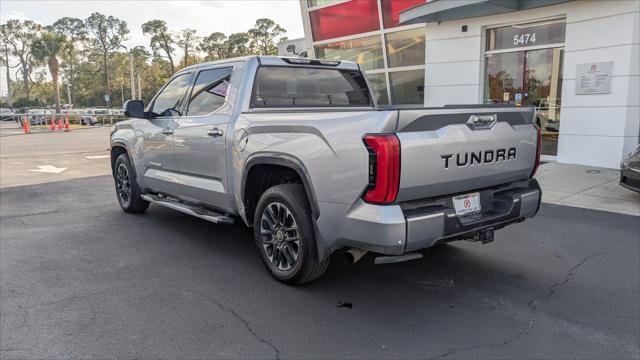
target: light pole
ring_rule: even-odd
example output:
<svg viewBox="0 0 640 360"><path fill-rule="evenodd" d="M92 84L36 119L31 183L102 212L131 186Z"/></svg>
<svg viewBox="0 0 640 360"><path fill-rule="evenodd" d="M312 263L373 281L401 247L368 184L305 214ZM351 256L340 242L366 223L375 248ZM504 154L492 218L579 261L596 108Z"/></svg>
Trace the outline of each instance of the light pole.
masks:
<svg viewBox="0 0 640 360"><path fill-rule="evenodd" d="M69 81L67 81L67 91L68 103L71 109L72 107L73 109L73 105L71 101L71 85Z"/></svg>
<svg viewBox="0 0 640 360"><path fill-rule="evenodd" d="M9 46L5 45L5 58L6 64L5 62L6 68L6 73L8 101L9 108L12 109L12 101L11 86L10 73L9 68L8 47Z"/></svg>
<svg viewBox="0 0 640 360"><path fill-rule="evenodd" d="M134 99L135 97L135 89L133 67L133 55L132 51L129 51L129 57L130 73L131 93L131 99Z"/></svg>
<svg viewBox="0 0 640 360"><path fill-rule="evenodd" d="M120 45L120 47L124 48L128 53L129 63L130 73L131 93L131 99L135 99L135 88L133 68L133 55L132 50L130 50L124 45Z"/></svg>

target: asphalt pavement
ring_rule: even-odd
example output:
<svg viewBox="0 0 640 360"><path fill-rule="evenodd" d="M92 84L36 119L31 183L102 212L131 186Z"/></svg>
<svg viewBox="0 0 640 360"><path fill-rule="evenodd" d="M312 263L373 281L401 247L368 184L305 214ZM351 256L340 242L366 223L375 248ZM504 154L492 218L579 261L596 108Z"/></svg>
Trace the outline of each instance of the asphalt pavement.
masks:
<svg viewBox="0 0 640 360"><path fill-rule="evenodd" d="M426 251L424 259L398 264L374 265L371 254L352 266L338 252L323 278L298 288L276 283L265 270L252 243L251 232L240 225L217 225L152 205L145 214L133 215L122 212L117 205L111 177L102 173L109 159L87 159L84 150L100 152L101 143L94 149L68 149L78 159L61 173L44 173L37 181L11 168L12 185L0 187L0 359L67 358L406 358L437 359L468 358L640 358L640 217L553 205L543 205L537 218L496 231L496 241L488 245L460 242ZM90 168L83 160L97 162L95 173L68 175L75 167ZM3 172L8 158L32 161L2 153Z"/></svg>

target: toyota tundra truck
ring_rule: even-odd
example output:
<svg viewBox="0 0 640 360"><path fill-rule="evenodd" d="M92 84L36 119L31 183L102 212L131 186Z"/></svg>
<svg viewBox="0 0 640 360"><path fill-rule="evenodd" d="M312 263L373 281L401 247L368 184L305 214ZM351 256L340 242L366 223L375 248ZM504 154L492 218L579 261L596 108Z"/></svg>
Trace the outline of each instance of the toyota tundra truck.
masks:
<svg viewBox="0 0 640 360"><path fill-rule="evenodd" d="M287 284L301 284L319 278L326 270L333 252L341 250L355 261L367 252L373 253L375 263L391 263L422 257L421 250L454 240L492 242L495 230L534 216L540 207L541 190L534 176L540 159L540 129L534 124L535 114L533 108L484 105L400 108L378 108L361 66L352 62L266 56L253 56L199 64L178 71L156 94L146 108L141 100L129 100L125 105L127 120L117 123L111 130L111 162L118 202L126 213L142 213L153 203L218 224L231 224L236 220L253 229L254 242L265 266L274 278Z"/></svg>

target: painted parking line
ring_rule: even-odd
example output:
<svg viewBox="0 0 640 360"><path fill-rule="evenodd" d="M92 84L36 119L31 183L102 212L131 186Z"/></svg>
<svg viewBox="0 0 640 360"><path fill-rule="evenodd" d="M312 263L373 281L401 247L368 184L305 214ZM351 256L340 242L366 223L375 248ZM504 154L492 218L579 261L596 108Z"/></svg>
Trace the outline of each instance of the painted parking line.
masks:
<svg viewBox="0 0 640 360"><path fill-rule="evenodd" d="M95 155L93 156L85 156L86 159L101 159L108 158L111 156L109 155Z"/></svg>
<svg viewBox="0 0 640 360"><path fill-rule="evenodd" d="M39 165L37 169L28 170L28 171L33 172L51 173L56 174L60 173L64 171L69 168L58 168L54 166L50 165Z"/></svg>

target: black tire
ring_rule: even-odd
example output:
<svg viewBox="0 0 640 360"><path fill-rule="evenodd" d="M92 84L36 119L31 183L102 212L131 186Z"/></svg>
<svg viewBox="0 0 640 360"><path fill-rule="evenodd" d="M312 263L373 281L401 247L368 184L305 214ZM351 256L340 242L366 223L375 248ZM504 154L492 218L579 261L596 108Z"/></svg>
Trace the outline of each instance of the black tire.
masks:
<svg viewBox="0 0 640 360"><path fill-rule="evenodd" d="M141 213L145 212L149 205L149 202L142 199L141 196L141 192L137 184L131 163L127 155L128 154L122 154L117 157L114 165L113 172L116 194L119 204L124 211L130 213Z"/></svg>
<svg viewBox="0 0 640 360"><path fill-rule="evenodd" d="M318 256L310 207L303 186L299 184L280 184L267 189L262 195L257 205L254 217L254 238L256 246L265 265L274 278L284 283L298 285L309 282L318 278L326 271L330 261L329 257L322 261L318 260ZM271 226L270 220L275 220L269 215L283 207L290 213L288 214L283 209L282 216L277 216L283 220L281 226L277 225ZM295 257L297 248L297 256L293 262L288 261ZM299 241L292 241L296 236ZM287 230L293 228L297 230ZM282 248L278 248L279 243Z"/></svg>

